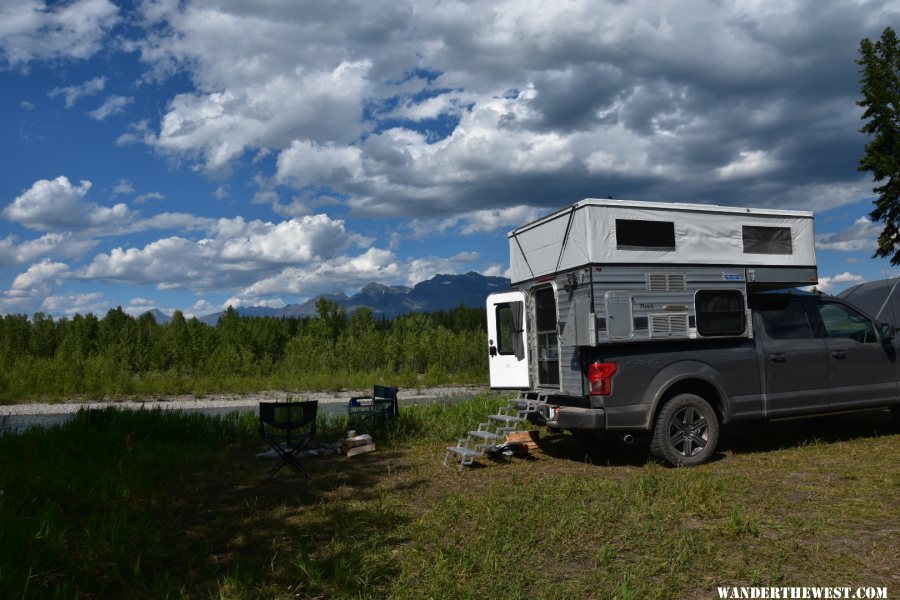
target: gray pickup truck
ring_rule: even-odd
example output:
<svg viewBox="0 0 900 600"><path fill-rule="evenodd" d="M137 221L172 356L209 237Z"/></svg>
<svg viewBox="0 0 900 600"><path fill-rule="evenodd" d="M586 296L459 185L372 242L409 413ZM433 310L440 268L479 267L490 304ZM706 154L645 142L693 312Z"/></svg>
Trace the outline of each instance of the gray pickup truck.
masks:
<svg viewBox="0 0 900 600"><path fill-rule="evenodd" d="M894 326L876 322L853 305L831 296L793 291L752 294L747 298L752 317L752 339L693 340L607 345L585 349L581 356L584 390L602 390L600 394L580 396L556 396L542 408L538 419L550 427L580 433L604 431L618 434L627 440L636 433L649 432L651 454L669 465L695 465L707 461L715 451L721 424L749 420L772 419L887 408L900 420L900 367Z"/></svg>

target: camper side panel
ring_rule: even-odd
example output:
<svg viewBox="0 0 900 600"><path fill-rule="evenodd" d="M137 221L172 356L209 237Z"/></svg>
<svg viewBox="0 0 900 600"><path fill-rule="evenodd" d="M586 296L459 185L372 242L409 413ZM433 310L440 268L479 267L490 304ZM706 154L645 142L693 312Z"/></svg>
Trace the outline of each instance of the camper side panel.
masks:
<svg viewBox="0 0 900 600"><path fill-rule="evenodd" d="M697 327L697 293L702 291L701 299L723 295L722 302L711 302L717 310L731 308L744 314L744 326L739 333L724 336L717 334L713 337L748 337L752 335L747 312L745 270L741 268L715 267L669 267L648 265L632 267L595 267L592 274L597 340L598 344L674 339L693 339L705 337L703 330Z"/></svg>

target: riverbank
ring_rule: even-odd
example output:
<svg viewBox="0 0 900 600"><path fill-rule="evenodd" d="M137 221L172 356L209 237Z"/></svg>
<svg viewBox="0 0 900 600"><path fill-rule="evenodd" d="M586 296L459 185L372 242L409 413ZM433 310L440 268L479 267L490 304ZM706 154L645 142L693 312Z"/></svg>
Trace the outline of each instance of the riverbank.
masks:
<svg viewBox="0 0 900 600"><path fill-rule="evenodd" d="M371 389L328 392L265 391L239 394L211 394L200 397L189 395L155 395L140 399L130 398L113 398L96 401L69 399L62 402L0 405L0 418L7 416L59 415L73 414L82 409L100 409L110 406L134 410L158 408L172 410L243 409L252 408L264 401L315 400L322 404L346 404L351 396L363 396L371 394ZM404 404L444 398L470 397L488 392L487 386L469 385L455 386L441 386L412 389L399 389L398 400Z"/></svg>

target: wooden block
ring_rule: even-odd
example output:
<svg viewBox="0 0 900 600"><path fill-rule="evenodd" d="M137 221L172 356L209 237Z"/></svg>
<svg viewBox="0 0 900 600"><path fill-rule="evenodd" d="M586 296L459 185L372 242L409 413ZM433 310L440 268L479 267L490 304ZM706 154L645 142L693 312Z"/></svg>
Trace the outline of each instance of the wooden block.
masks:
<svg viewBox="0 0 900 600"><path fill-rule="evenodd" d="M537 449L538 447L537 441L539 438L539 431L535 430L523 431L511 432L507 434L505 441L509 443L521 443L530 449Z"/></svg>
<svg viewBox="0 0 900 600"><path fill-rule="evenodd" d="M350 458L351 457L361 454L373 452L377 449L374 443L366 445L354 447L349 449L346 453L346 457Z"/></svg>

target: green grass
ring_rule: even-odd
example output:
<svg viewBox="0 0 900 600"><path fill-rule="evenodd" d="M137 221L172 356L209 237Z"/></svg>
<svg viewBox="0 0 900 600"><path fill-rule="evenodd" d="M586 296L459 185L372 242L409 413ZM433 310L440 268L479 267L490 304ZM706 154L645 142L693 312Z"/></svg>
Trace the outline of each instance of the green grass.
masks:
<svg viewBox="0 0 900 600"><path fill-rule="evenodd" d="M669 469L647 462L645 445L623 446L611 441L586 450L567 435L544 435L532 460L486 461L463 471L441 466L444 448L498 406L503 399L486 395L464 403L404 408L395 426L376 433L378 452L349 459L327 456L308 461L313 473L309 481L287 470L268 481L252 416L217 419L157 412L85 411L67 426L0 438L0 598L378 598L635 598L714 597L716 585L856 585L897 587L900 490L900 439L887 413L724 429L719 460L693 469ZM319 422L320 438L337 437L347 424L340 416Z"/></svg>

